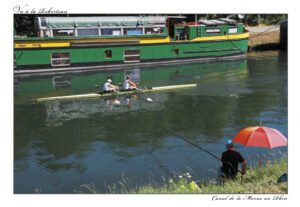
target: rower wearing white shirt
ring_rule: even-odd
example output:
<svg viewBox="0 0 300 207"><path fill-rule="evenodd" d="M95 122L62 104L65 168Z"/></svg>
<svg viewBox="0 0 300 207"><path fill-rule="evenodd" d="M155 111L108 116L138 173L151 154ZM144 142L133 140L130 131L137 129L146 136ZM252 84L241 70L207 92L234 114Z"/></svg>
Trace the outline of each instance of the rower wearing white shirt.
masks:
<svg viewBox="0 0 300 207"><path fill-rule="evenodd" d="M130 76L127 76L124 82L123 87L124 90L137 90L138 88L137 89L137 84L132 81Z"/></svg>
<svg viewBox="0 0 300 207"><path fill-rule="evenodd" d="M103 86L103 92L116 92L118 89L118 87L113 85L112 82L112 80L111 79L107 79L107 81Z"/></svg>

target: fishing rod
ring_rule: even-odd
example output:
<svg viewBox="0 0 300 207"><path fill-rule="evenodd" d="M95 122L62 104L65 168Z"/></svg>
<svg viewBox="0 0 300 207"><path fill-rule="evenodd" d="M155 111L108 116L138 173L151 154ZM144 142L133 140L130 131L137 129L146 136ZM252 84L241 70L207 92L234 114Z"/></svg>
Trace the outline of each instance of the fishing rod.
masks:
<svg viewBox="0 0 300 207"><path fill-rule="evenodd" d="M201 150L209 154L213 157L220 161L222 161L221 158L212 153L205 149L188 139L184 137L169 129L161 126L154 122L150 121L152 124L173 134L174 135L182 139ZM242 182L243 176L242 171L238 169L238 172L242 174L241 180L241 184Z"/></svg>
<svg viewBox="0 0 300 207"><path fill-rule="evenodd" d="M171 133L176 136L182 139L201 150L209 154L213 157L220 161L221 161L220 157L219 157L205 149L195 143L188 139L182 136L167 128L161 126L155 123L150 121L152 124Z"/></svg>

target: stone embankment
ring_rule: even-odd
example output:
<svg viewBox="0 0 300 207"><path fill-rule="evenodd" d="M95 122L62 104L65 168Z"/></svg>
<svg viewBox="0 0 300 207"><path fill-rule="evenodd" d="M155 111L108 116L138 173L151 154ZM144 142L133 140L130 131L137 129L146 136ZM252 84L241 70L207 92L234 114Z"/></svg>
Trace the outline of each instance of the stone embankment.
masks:
<svg viewBox="0 0 300 207"><path fill-rule="evenodd" d="M288 22L287 20L279 23L275 25L267 26L246 27L250 34L249 43L249 50L272 50L276 49L287 50L288 38Z"/></svg>

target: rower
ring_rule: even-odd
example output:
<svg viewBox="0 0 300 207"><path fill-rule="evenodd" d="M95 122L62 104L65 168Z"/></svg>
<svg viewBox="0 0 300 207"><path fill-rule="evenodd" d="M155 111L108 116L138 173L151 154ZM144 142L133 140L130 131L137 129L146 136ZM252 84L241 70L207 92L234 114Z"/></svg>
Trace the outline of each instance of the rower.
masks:
<svg viewBox="0 0 300 207"><path fill-rule="evenodd" d="M107 79L107 81L104 85L103 87L103 91L104 93L107 92L117 92L118 89L120 89L116 86L112 84L112 80L111 79Z"/></svg>
<svg viewBox="0 0 300 207"><path fill-rule="evenodd" d="M123 86L123 90L137 90L138 88L137 89L137 84L132 81L130 76L127 76L124 82Z"/></svg>

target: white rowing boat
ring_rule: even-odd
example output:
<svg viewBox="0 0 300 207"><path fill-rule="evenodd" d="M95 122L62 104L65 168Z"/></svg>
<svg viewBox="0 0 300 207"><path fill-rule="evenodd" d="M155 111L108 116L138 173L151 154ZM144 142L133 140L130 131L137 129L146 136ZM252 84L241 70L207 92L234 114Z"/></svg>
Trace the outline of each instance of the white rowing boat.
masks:
<svg viewBox="0 0 300 207"><path fill-rule="evenodd" d="M178 89L190 88L195 87L198 85L196 84L184 84L182 85L172 85L168 86L154 87L148 89L138 90L122 91L116 92L102 93L98 93L80 94L76 95L60 96L50 97L38 98L34 100L37 102L42 102L60 100L65 100L84 99L98 98L105 97L120 95L123 95L141 93L156 92L173 90Z"/></svg>

